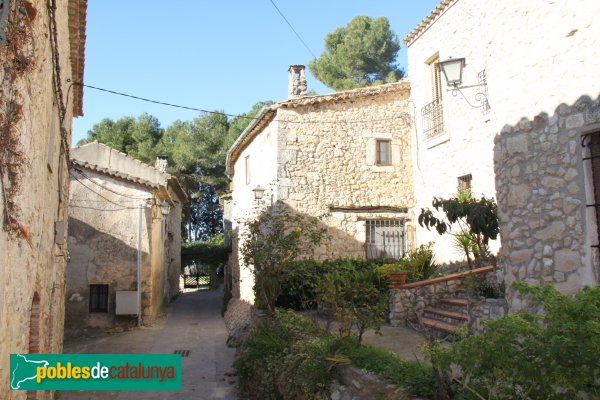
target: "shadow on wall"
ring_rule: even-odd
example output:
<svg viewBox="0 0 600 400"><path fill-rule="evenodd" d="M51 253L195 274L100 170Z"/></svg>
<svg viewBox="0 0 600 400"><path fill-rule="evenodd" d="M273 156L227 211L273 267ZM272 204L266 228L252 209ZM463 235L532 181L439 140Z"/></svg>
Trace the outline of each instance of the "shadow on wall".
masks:
<svg viewBox="0 0 600 400"><path fill-rule="evenodd" d="M245 223L255 220L262 214L268 214L287 213L292 216L299 217L304 220L316 217L298 212L285 203L280 201L261 210L243 221L238 222L238 228L232 232L232 252L228 262L229 273L227 275L228 280L227 284L231 286L232 297L252 301L254 278L252 272L249 267L243 265L242 255L238 253L242 246L241 240L243 240ZM325 229L327 238L322 241L321 245L315 248L314 254L298 254L298 260L313 258L317 260L330 260L344 258L362 259L366 258L365 243L356 238L356 231L350 232L331 225L335 217L330 214L317 218L316 229ZM359 225L355 222L350 222L342 225L349 230L354 229ZM360 214L356 218L358 223L363 219ZM401 241L405 239L398 236Z"/></svg>
<svg viewBox="0 0 600 400"><path fill-rule="evenodd" d="M514 125L506 125L495 139L494 159L501 240L500 263L508 289L513 281L520 280L533 284L554 283L561 292L573 294L584 286L598 284L600 273L598 254L598 218L595 206L586 206L600 203L600 157L600 125L600 98L593 99L583 95L573 105L560 104L552 116L542 112L531 120L524 118ZM509 301L514 309L519 306L519 301L509 292Z"/></svg>
<svg viewBox="0 0 600 400"><path fill-rule="evenodd" d="M106 331L126 329L137 324L137 316L116 316L116 291L133 291L137 289L137 249L130 246L121 239L98 230L83 221L69 217L69 250L70 258L67 268L67 285L65 307L65 337L70 338L98 333ZM91 289L91 285L108 285L108 303L106 307L101 297L104 297L103 288L96 287ZM142 266L149 274L150 260L148 253L143 252L142 257ZM142 306L150 302L150 298L143 291L142 296ZM90 290L95 290L95 299L90 302ZM143 280L144 285L148 275L144 274Z"/></svg>

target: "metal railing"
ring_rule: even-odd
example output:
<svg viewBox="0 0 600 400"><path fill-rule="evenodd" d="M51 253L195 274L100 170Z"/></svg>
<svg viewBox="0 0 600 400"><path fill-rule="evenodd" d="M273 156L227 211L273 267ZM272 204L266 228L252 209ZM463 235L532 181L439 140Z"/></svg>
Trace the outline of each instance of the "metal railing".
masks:
<svg viewBox="0 0 600 400"><path fill-rule="evenodd" d="M444 131L443 114L442 99L438 98L433 101L425 106L421 110L423 128L425 139L429 139L434 137L440 134Z"/></svg>

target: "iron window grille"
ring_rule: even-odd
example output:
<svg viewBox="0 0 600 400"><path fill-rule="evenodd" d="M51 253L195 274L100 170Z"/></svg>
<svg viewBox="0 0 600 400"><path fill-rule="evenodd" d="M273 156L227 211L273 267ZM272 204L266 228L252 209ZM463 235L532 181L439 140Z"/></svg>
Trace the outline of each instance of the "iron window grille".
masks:
<svg viewBox="0 0 600 400"><path fill-rule="evenodd" d="M425 106L421 109L423 128L425 139L430 139L435 137L442 133L444 129L443 117L442 98L436 98L430 103Z"/></svg>
<svg viewBox="0 0 600 400"><path fill-rule="evenodd" d="M105 284L94 284L90 285L89 308L89 312L108 312L108 307L109 285Z"/></svg>
<svg viewBox="0 0 600 400"><path fill-rule="evenodd" d="M366 232L365 253L366 259L390 258L397 259L402 257L405 252L405 233L404 222L401 220L368 220L366 223Z"/></svg>

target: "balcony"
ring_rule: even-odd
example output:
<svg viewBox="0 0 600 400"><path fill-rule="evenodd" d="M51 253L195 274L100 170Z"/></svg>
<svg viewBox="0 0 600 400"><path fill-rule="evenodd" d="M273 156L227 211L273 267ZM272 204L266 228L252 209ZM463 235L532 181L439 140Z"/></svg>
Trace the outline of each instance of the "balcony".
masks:
<svg viewBox="0 0 600 400"><path fill-rule="evenodd" d="M422 108L421 111L423 127L424 136L426 141L427 140L435 137L444 132L442 98L436 98L436 99Z"/></svg>

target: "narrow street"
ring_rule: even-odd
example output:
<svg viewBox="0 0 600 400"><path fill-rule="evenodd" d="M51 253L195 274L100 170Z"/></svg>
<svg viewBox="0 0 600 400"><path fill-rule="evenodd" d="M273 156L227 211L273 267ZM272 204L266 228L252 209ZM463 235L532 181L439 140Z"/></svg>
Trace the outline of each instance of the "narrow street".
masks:
<svg viewBox="0 0 600 400"><path fill-rule="evenodd" d="M182 357L182 391L171 392L167 391L142 391L138 392L128 391L117 392L105 391L60 391L60 400L77 400L154 399L217 399L232 400L237 399L236 390L237 380L231 375L235 350L226 346L227 332L220 313L222 302L222 292L218 290L202 291L183 293L168 309L168 315L153 326L85 341L65 342L64 353L172 353L176 350L190 351L188 357Z"/></svg>

